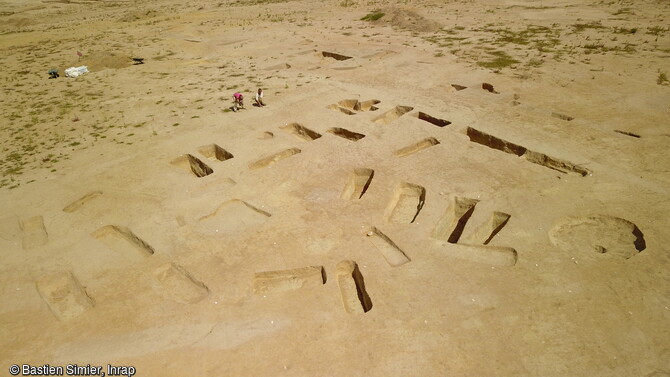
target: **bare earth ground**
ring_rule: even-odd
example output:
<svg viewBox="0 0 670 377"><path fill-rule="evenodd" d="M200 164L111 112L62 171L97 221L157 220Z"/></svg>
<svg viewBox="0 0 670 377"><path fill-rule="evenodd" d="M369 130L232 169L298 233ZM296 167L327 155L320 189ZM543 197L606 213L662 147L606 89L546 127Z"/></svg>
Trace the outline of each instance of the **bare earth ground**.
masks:
<svg viewBox="0 0 670 377"><path fill-rule="evenodd" d="M345 1L27 1L0 1L1 162L0 215L0 365L4 376L11 364L133 365L141 376L670 376L670 197L670 85L670 4L666 1L421 1L417 2ZM47 70L87 64L91 72L80 77L48 80ZM245 92L247 109L234 113L229 108L234 91ZM269 107L253 108L251 100L256 87L264 87ZM130 57L145 57L145 64L133 66Z"/></svg>

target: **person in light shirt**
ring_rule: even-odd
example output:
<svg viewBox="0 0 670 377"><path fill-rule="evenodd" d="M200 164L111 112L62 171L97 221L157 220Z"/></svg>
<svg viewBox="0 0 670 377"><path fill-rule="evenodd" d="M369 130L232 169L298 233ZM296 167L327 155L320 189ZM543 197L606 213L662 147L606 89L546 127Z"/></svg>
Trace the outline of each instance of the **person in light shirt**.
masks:
<svg viewBox="0 0 670 377"><path fill-rule="evenodd" d="M258 107L262 107L266 105L265 104L263 101L263 90L260 88L259 88L256 94L255 99L256 104Z"/></svg>

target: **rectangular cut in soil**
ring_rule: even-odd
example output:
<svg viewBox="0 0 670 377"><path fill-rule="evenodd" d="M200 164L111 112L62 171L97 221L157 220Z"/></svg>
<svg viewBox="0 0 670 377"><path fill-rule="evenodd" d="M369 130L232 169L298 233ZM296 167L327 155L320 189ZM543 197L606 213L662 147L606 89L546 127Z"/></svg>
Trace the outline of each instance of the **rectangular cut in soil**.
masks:
<svg viewBox="0 0 670 377"><path fill-rule="evenodd" d="M327 130L327 132L346 139L355 142L365 137L365 135L363 134L357 133L343 128L335 127Z"/></svg>
<svg viewBox="0 0 670 377"><path fill-rule="evenodd" d="M315 140L323 136L317 132L303 126L297 123L291 123L284 126L280 127L281 129L290 133L294 135L303 140L310 141Z"/></svg>
<svg viewBox="0 0 670 377"><path fill-rule="evenodd" d="M347 313L358 314L362 314L368 311L372 308L372 303L366 290L363 277L356 263L355 262L346 260L338 263L335 274L341 296L344 309Z"/></svg>
<svg viewBox="0 0 670 377"><path fill-rule="evenodd" d="M380 103L381 101L376 99L372 99L372 100L361 101L356 104L355 110L362 111L375 111L379 109L373 105L375 105Z"/></svg>
<svg viewBox="0 0 670 377"><path fill-rule="evenodd" d="M393 196L385 211L385 217L388 222L397 223L413 223L423 207L425 200L425 188L420 186L405 182L401 182L394 190Z"/></svg>
<svg viewBox="0 0 670 377"><path fill-rule="evenodd" d="M477 245L455 244L440 241L436 241L434 246L436 249L444 251L445 254L456 258L496 266L514 266L517 261L517 253L515 249L509 247L505 247Z"/></svg>
<svg viewBox="0 0 670 377"><path fill-rule="evenodd" d="M92 233L92 236L101 241L111 249L125 255L132 254L142 256L150 256L154 254L154 250L152 247L137 236L129 229L125 227L112 225L108 225L98 229Z"/></svg>
<svg viewBox="0 0 670 377"><path fill-rule="evenodd" d="M405 114L413 110L413 107L407 106L401 106L399 105L390 110L376 118L372 121L378 124L386 124L390 123Z"/></svg>
<svg viewBox="0 0 670 377"><path fill-rule="evenodd" d="M362 102L355 99L345 99L340 101L336 104L332 104L327 107L329 109L338 110L348 115L354 115L358 111L366 112L367 111L375 111L379 109L375 105L381 102L381 101L375 99L363 101Z"/></svg>
<svg viewBox="0 0 670 377"><path fill-rule="evenodd" d="M20 227L23 233L22 242L22 248L25 250L32 249L43 245L48 242L48 235L44 225L43 218L42 216L36 216L20 221Z"/></svg>
<svg viewBox="0 0 670 377"><path fill-rule="evenodd" d="M249 164L249 169L257 169L269 166L283 159L287 158L296 154L301 153L301 150L297 148L291 148L263 158Z"/></svg>
<svg viewBox="0 0 670 377"><path fill-rule="evenodd" d="M568 161L563 160L551 157L539 152L532 151L528 150L523 156L527 161L555 170L564 173L573 173L585 176L590 173L590 171L580 166L574 164Z"/></svg>
<svg viewBox="0 0 670 377"><path fill-rule="evenodd" d="M325 276L322 266L310 266L306 267L286 270L258 272L254 275L253 282L253 290L255 294L260 295L270 294L296 290L306 287L316 287L325 284Z"/></svg>
<svg viewBox="0 0 670 377"><path fill-rule="evenodd" d="M410 260L404 252L387 236L374 226L372 230L373 235L369 237L370 241L379 251L390 266L395 267L408 263Z"/></svg>
<svg viewBox="0 0 670 377"><path fill-rule="evenodd" d="M341 61L345 60L352 59L352 57L336 53L324 51L322 51L322 56L325 57L332 58L336 60Z"/></svg>
<svg viewBox="0 0 670 377"><path fill-rule="evenodd" d="M79 199L71 203L64 208L63 209L64 212L69 213L75 212L88 202L96 198L101 195L102 195L102 191L94 191L85 195Z"/></svg>
<svg viewBox="0 0 670 377"><path fill-rule="evenodd" d="M624 135L636 138L641 138L641 136L637 134L631 132L619 130L614 130L614 132Z"/></svg>
<svg viewBox="0 0 670 377"><path fill-rule="evenodd" d="M467 134L471 141L508 153L523 157L528 161L564 173L575 173L584 176L591 172L587 169L567 161L551 157L542 153L534 151L483 132L470 127L468 127Z"/></svg>
<svg viewBox="0 0 670 377"><path fill-rule="evenodd" d="M440 144L438 140L432 137L429 137L419 142L400 149L394 152L395 155L399 157L405 157L413 154L423 150L430 147Z"/></svg>
<svg viewBox="0 0 670 377"><path fill-rule="evenodd" d="M551 116L562 120L568 121L572 121L574 118L574 117L560 113L552 112Z"/></svg>
<svg viewBox="0 0 670 377"><path fill-rule="evenodd" d="M350 200L359 199L362 197L367 190L373 178L374 174L374 170L366 168L355 168L350 177L341 194L341 198Z"/></svg>
<svg viewBox="0 0 670 377"><path fill-rule="evenodd" d="M478 200L457 196L452 199L452 202L438 222L433 232L433 238L454 243L458 242L469 219L473 213Z"/></svg>
<svg viewBox="0 0 670 377"><path fill-rule="evenodd" d="M356 113L348 109L337 106L336 107L335 109L340 111L341 112L347 115L355 115Z"/></svg>
<svg viewBox="0 0 670 377"><path fill-rule="evenodd" d="M329 109L339 111L347 115L354 115L357 113L352 110L339 106L336 104L332 104L326 107Z"/></svg>
<svg viewBox="0 0 670 377"><path fill-rule="evenodd" d="M507 153L514 154L518 156L522 156L527 150L527 149L521 146L507 141L494 136L475 129L471 127L467 127L467 135L470 139L471 142L473 142L484 145L490 148L496 149Z"/></svg>
<svg viewBox="0 0 670 377"><path fill-rule="evenodd" d="M152 273L154 280L154 286L163 296L169 299L180 303L193 304L198 302L208 296L209 290L207 286L194 278L191 274L180 266L173 263L166 263L154 269Z"/></svg>
<svg viewBox="0 0 670 377"><path fill-rule="evenodd" d="M355 110L359 110L358 105L359 107L359 101L356 99L346 99L339 101L337 104L338 106L346 109L354 111Z"/></svg>
<svg viewBox="0 0 670 377"><path fill-rule="evenodd" d="M94 302L87 294L85 290L72 274L68 272L64 272L42 278L36 282L36 287L39 294L46 303L53 314L61 321L66 321L75 318L94 307Z"/></svg>
<svg viewBox="0 0 670 377"><path fill-rule="evenodd" d="M502 212L494 211L486 222L476 229L472 236L468 237L467 243L472 244L482 244L487 245L493 238L497 234L502 230L509 220L511 216L508 214Z"/></svg>
<svg viewBox="0 0 670 377"><path fill-rule="evenodd" d="M171 164L180 168L193 174L197 177L204 177L208 175L213 173L213 169L207 165L199 159L194 156L190 154L186 154L179 157L171 161Z"/></svg>
<svg viewBox="0 0 670 377"><path fill-rule="evenodd" d="M230 159L234 157L232 154L216 144L211 144L209 145L202 146L198 148L199 152L210 160L217 161L224 161Z"/></svg>
<svg viewBox="0 0 670 377"><path fill-rule="evenodd" d="M495 90L492 84L488 83L482 83L482 89L487 91L491 93L498 94L499 94L499 92Z"/></svg>
<svg viewBox="0 0 670 377"><path fill-rule="evenodd" d="M451 124L451 122L443 119L436 118L430 115L423 112L417 112L416 115L418 119L425 121L434 125L438 127L444 127L450 124Z"/></svg>

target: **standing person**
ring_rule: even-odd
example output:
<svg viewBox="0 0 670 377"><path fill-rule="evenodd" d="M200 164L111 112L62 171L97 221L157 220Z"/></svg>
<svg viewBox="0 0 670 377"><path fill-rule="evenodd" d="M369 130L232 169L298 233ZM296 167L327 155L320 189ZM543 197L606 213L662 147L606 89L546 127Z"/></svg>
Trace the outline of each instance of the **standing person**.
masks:
<svg viewBox="0 0 670 377"><path fill-rule="evenodd" d="M257 106L261 107L265 106L264 102L263 101L263 90L260 88L259 88L256 94L255 99Z"/></svg>
<svg viewBox="0 0 670 377"><path fill-rule="evenodd" d="M243 96L241 93L237 92L233 94L234 99L233 110L236 111L239 109L243 109L244 108L243 103Z"/></svg>

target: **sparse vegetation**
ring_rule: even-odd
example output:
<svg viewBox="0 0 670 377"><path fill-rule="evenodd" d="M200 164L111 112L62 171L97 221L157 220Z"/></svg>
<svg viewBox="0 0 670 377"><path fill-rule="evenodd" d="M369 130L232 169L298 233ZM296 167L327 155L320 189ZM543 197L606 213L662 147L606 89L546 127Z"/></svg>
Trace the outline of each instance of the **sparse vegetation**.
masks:
<svg viewBox="0 0 670 377"><path fill-rule="evenodd" d="M623 53L634 53L636 50L633 44L627 44L611 46L607 46L602 43L591 43L593 44L588 44L581 46L586 50L585 53L589 54L597 52L604 53L608 52Z"/></svg>
<svg viewBox="0 0 670 377"><path fill-rule="evenodd" d="M630 28L630 29L622 27L615 27L614 30L615 33L620 34L635 34L638 30L638 28Z"/></svg>
<svg viewBox="0 0 670 377"><path fill-rule="evenodd" d="M267 63L251 53L240 50L242 59L223 59L216 61L202 58L168 43L157 34L144 39L125 31L112 37L100 32L72 41L54 40L39 46L18 46L15 54L0 56L2 63L12 65L12 59L22 65L10 75L3 75L7 107L3 115L6 122L0 152L0 187L19 184L22 173L38 167L48 169L74 151L113 141L127 146L129 131L139 140L150 134L163 134L163 130L180 126L179 120L188 125L214 108L213 100L218 97L227 104L233 91L254 92L256 87L267 87L277 95L286 90L302 87L318 78L315 74L302 74L298 69L259 75L265 68L282 62ZM613 24L614 17L599 22L588 19L550 25L540 18L513 25L501 21L498 17L520 10L542 10L559 7L539 5L488 6L479 13L490 12L475 28L467 19L457 17L441 24L447 26L437 31L424 32L412 31L396 42L400 46L421 46L417 38L436 44L428 53L438 59L452 53L463 61L497 71L509 67L516 69L507 73L521 78L538 73L535 69L565 60L567 64L591 64L588 55L605 54L655 53L655 57L666 58L670 51L665 44L669 29L660 18L651 20L626 1L608 4L607 11L625 21ZM120 51L131 45L141 49L133 52L145 54L147 61L161 64L131 68L138 87L119 85L114 68L98 76L100 86L91 85L92 77L43 81L37 70L49 59L48 65L59 66L70 62L78 45L91 45L91 49L105 39L108 47ZM290 23L294 26L309 25L313 20L310 14L287 7L268 6L234 20L226 20L225 25L248 31L256 21ZM391 20L391 15L378 1L338 0L330 8L368 6L362 21ZM334 32L357 39L383 40L387 35L380 29L362 26L360 31L353 31L351 22L328 25ZM168 23L181 17L147 10L147 14L137 13L139 22L127 21L124 26L145 25L164 30ZM130 98L142 98L154 108L163 110L150 115L146 112L128 110ZM219 6L271 5L289 0L236 0L231 3L221 2ZM223 21L208 17L207 10L196 24L208 27L224 25ZM649 77L660 85L669 85L666 71L650 72ZM229 45L230 49L243 49L253 42L241 41ZM181 70L181 63L192 59L193 63L187 73ZM167 97L163 93L190 98L184 102L178 98ZM67 49L68 59L58 61ZM622 17L636 13L635 20ZM433 19L440 19L437 7L434 14ZM205 76L211 77L212 85L204 81ZM94 52L83 51L84 59ZM191 41L195 47L200 38ZM231 111L223 106L221 112Z"/></svg>
<svg viewBox="0 0 670 377"><path fill-rule="evenodd" d="M658 36L660 35L664 35L666 32L670 30L670 28L666 28L657 26L652 27L648 28L646 34Z"/></svg>
<svg viewBox="0 0 670 377"><path fill-rule="evenodd" d="M232 4L242 6L259 5L264 4L281 3L289 1L287 0L238 0Z"/></svg>
<svg viewBox="0 0 670 377"><path fill-rule="evenodd" d="M634 13L631 8L622 8L618 10L612 15L633 15Z"/></svg>
<svg viewBox="0 0 670 377"><path fill-rule="evenodd" d="M385 14L380 11L374 11L370 13L361 18L361 20L366 21L376 21L382 18Z"/></svg>
<svg viewBox="0 0 670 377"><path fill-rule="evenodd" d="M488 53L494 57L492 60L486 61L481 61L477 62L477 66L478 65L485 68L494 69L500 69L508 67L514 64L516 64L520 62L514 59L504 51L492 51Z"/></svg>
<svg viewBox="0 0 670 377"><path fill-rule="evenodd" d="M595 21L593 22L581 24L576 24L572 25L573 28L575 32L581 32L588 29L601 29L606 28L599 21Z"/></svg>

